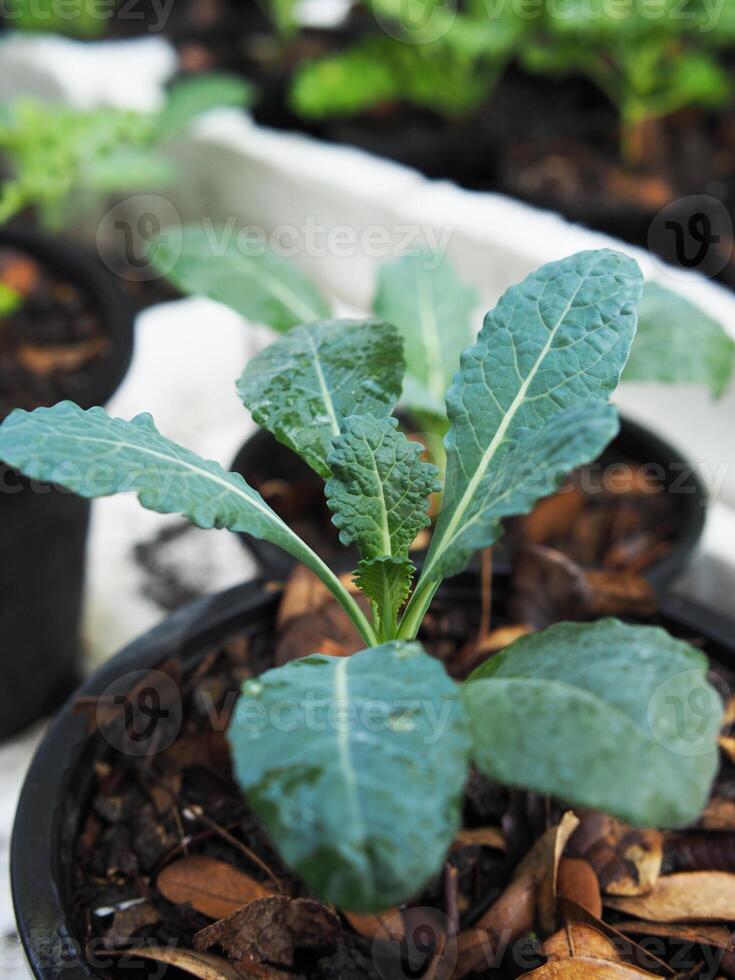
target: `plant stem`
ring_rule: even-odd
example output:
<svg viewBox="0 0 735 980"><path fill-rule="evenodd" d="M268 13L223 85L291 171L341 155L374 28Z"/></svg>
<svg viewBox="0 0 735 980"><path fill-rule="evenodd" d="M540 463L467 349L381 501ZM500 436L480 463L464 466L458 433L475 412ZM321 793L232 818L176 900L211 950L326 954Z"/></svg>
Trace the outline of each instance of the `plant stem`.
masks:
<svg viewBox="0 0 735 980"><path fill-rule="evenodd" d="M290 547L283 546L291 555L311 569L328 588L343 608L368 647L377 646L379 641L376 632L352 596L340 580L315 552L299 538L284 524L291 540Z"/></svg>
<svg viewBox="0 0 735 980"><path fill-rule="evenodd" d="M440 579L431 580L422 576L407 606L398 630L398 639L409 640L415 639L424 617L442 580Z"/></svg>

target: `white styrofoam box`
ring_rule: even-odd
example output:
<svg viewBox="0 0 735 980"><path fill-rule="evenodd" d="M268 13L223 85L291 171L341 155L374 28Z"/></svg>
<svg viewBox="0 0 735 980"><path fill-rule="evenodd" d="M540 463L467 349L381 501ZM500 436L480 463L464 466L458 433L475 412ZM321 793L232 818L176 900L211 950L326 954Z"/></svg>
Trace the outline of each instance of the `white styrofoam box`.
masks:
<svg viewBox="0 0 735 980"><path fill-rule="evenodd" d="M56 101L64 101L84 108L105 105L142 111L156 110L162 104L164 86L176 69L176 55L170 44L160 37L146 37L141 39L101 42L75 42L50 34L9 34L0 39L0 90L3 100L28 93Z"/></svg>
<svg viewBox="0 0 735 980"><path fill-rule="evenodd" d="M237 230L252 225L277 242L292 244L294 257L331 294L352 309L367 309L372 295L377 265L382 259L420 241L441 246L481 292L485 307L495 302L504 289L543 262L580 250L608 245L621 248L638 259L646 275L680 291L722 321L735 337L735 296L699 275L670 269L647 253L501 195L466 191L447 182L425 180L418 172L349 147L329 145L302 135L267 130L238 110L222 109L204 116L174 154L182 176L175 190L167 194L183 221L206 217ZM124 84L110 84L111 45L56 40L52 59L48 39L10 39L0 46L0 90L39 90L53 84L75 102L139 106L156 101L155 93L172 67L173 51L160 39L127 42L117 64L128 66ZM657 429L696 462L715 497L735 507L735 468L732 464L732 420L735 415L735 385L717 404L703 391L686 386L626 385L617 393L618 404L633 417Z"/></svg>
<svg viewBox="0 0 735 980"><path fill-rule="evenodd" d="M250 326L229 308L199 297L152 307L137 319L135 353L129 374L107 407L110 414L128 419L141 412L150 412L162 434L227 468L254 426L236 393L235 382L245 358L244 349ZM173 528L182 523L176 515L159 515L143 509L132 494L95 500L90 538L85 615L87 644L92 664L106 659L128 642L161 620L166 612L151 593L151 582L136 555L136 547L153 542L165 528ZM183 577L183 584L200 593L218 591L252 577L255 567L235 536L228 532L190 529L170 548Z"/></svg>

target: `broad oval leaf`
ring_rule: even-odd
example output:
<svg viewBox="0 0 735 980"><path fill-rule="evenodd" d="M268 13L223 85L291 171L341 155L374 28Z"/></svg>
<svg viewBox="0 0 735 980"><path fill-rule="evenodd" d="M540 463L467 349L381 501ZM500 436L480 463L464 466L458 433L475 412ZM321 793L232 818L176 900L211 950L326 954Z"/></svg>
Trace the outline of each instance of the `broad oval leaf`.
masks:
<svg viewBox="0 0 735 980"><path fill-rule="evenodd" d="M340 540L344 545L356 544L363 558L369 559L387 556L406 559L410 546L419 532L431 522L428 512L430 494L441 489L436 466L422 460L423 447L398 429L398 420L392 417L377 418L367 415L349 417L342 422L341 433L333 441L327 464L332 474L325 489L328 504L333 514L332 522L340 531Z"/></svg>
<svg viewBox="0 0 735 980"><path fill-rule="evenodd" d="M402 342L395 328L381 320L361 321L340 320L319 322L296 327L250 360L239 379L237 391L256 422L297 453L325 479L331 474L328 459L334 437L339 435L348 416L370 414L379 417L390 415L400 395L404 367Z"/></svg>
<svg viewBox="0 0 735 980"><path fill-rule="evenodd" d="M205 226L196 224L185 226L178 235L163 234L153 243L150 263L186 295L202 295L227 305L251 321L268 326L277 331L285 331L298 324L324 318L330 314L330 304L297 265L279 256L261 242L244 240L229 226Z"/></svg>
<svg viewBox="0 0 735 980"><path fill-rule="evenodd" d="M610 249L578 253L561 261L549 263L506 292L495 309L488 314L476 344L463 353L460 368L447 395L447 409L451 425L445 443L447 451L447 474L443 506L424 572L427 581L460 570L474 547L487 546L497 539L499 530L488 533L487 523L494 524L494 513L484 516L506 454L512 450L522 455L522 443L561 413L575 405L606 401L614 390L629 353L635 331L642 276L636 262ZM476 544L464 526L470 519L476 534ZM602 448L589 441L593 453Z"/></svg>
<svg viewBox="0 0 735 980"><path fill-rule="evenodd" d="M723 708L719 696L707 679L707 660L700 652L656 627L626 625L612 618L592 624L563 623L519 640L476 670L465 686L465 702L472 726L476 764L489 778L606 811L638 825L667 827L685 824L695 819L704 807L717 766L717 741Z"/></svg>
<svg viewBox="0 0 735 980"><path fill-rule="evenodd" d="M475 339L470 319L479 302L479 294L475 288L462 282L450 262L426 250L384 264L379 268L377 289L373 305L375 313L398 327L404 339L407 367L402 402L410 411L426 412L429 404L436 409L439 416L443 416L446 391L459 366L460 354Z"/></svg>
<svg viewBox="0 0 735 980"><path fill-rule="evenodd" d="M645 285L640 308L639 327L623 377L624 381L700 384L707 386L715 397L721 397L731 378L735 361L735 344L722 325L684 297L655 283Z"/></svg>
<svg viewBox="0 0 735 980"><path fill-rule="evenodd" d="M458 689L439 662L425 654L419 644L394 642L375 647L346 658L313 655L246 682L228 733L238 778L255 813L260 817L285 861L319 898L354 911L377 911L416 896L439 871L458 829L470 746L467 724Z"/></svg>

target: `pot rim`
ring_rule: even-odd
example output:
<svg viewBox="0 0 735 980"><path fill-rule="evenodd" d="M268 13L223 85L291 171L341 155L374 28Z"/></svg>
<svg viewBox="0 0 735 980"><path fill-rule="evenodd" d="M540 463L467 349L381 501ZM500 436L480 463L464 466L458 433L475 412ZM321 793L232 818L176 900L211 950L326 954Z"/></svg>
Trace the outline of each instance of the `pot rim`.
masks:
<svg viewBox="0 0 735 980"><path fill-rule="evenodd" d="M110 399L126 375L133 356L135 315L133 302L116 282L113 274L95 256L64 237L52 237L34 229L13 224L0 228L0 246L14 247L35 257L43 264L79 287L99 311L103 330L108 332L112 341L109 352L96 364L91 384L79 404L85 409L104 404Z"/></svg>
<svg viewBox="0 0 735 980"><path fill-rule="evenodd" d="M67 917L63 876L70 864L72 856L71 840L78 830L63 810L70 783L89 738L84 719L72 710L77 695L97 696L116 680L133 669L151 669L172 656L187 657L226 633L247 627L257 628L264 618L273 617L280 593L268 590L264 579L257 579L218 594L202 598L182 608L129 645L89 677L82 687L72 696L47 731L34 756L21 793L11 840L11 883L18 931L31 968L38 980L99 980L99 976L84 959L75 941ZM711 657L735 670L735 637L731 620L685 597L666 595L660 604L660 618L668 625L704 636L717 651ZM496 581L497 594L502 595L508 578L500 574ZM459 576L459 591L464 581L470 590L474 575Z"/></svg>
<svg viewBox="0 0 735 980"><path fill-rule="evenodd" d="M676 480L678 473L685 473L688 492L679 494L682 499L674 546L670 552L650 566L644 574L655 589L661 590L686 568L689 558L700 542L705 527L709 494L697 469L682 452L647 426L620 413L620 430L616 440L638 443L647 447L645 455L651 457L640 461L663 465L666 469L667 487ZM259 574L265 577L279 579L292 564L286 555L273 545L245 534L238 534L240 542L256 562ZM241 446L230 467L233 471L242 473L244 468L274 437L264 429L256 429ZM510 565L501 561L495 566L504 573L510 571ZM339 557L333 562L339 566Z"/></svg>

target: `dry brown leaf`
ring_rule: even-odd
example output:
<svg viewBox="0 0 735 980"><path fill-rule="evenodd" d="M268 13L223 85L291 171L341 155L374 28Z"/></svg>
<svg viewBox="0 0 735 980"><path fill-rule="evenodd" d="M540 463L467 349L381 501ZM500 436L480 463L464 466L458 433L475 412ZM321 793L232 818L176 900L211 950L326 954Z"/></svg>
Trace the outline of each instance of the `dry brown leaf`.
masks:
<svg viewBox="0 0 735 980"><path fill-rule="evenodd" d="M724 710L722 726L723 731L725 731L735 723L735 695L731 695L728 700Z"/></svg>
<svg viewBox="0 0 735 980"><path fill-rule="evenodd" d="M527 977L535 980L583 980L640 980L640 978L653 978L657 975L620 962L590 957L576 957L571 959L550 962L529 973L523 974L521 980Z"/></svg>
<svg viewBox="0 0 735 980"><path fill-rule="evenodd" d="M475 828L462 828L455 839L453 847L466 846L484 846L499 850L505 851L507 846L504 834L501 828L490 826Z"/></svg>
<svg viewBox="0 0 735 980"><path fill-rule="evenodd" d="M558 901L560 912L566 924L578 923L590 926L605 936L614 943L620 957L635 966L643 970L648 970L668 976L673 976L675 971L652 953L635 943L629 936L625 935L601 918L594 916L584 908L572 900L559 897Z"/></svg>
<svg viewBox="0 0 735 980"><path fill-rule="evenodd" d="M10 254L0 264L0 282L24 297L28 297L36 286L38 285L42 275L41 268L34 259L20 254Z"/></svg>
<svg viewBox="0 0 735 980"><path fill-rule="evenodd" d="M549 960L556 961L582 956L592 957L607 960L619 960L619 955L613 942L594 927L581 923L571 923L559 930L543 942L542 951Z"/></svg>
<svg viewBox="0 0 735 980"><path fill-rule="evenodd" d="M730 762L735 763L735 737L731 736L723 736L725 735L719 737L718 742L720 748L727 756Z"/></svg>
<svg viewBox="0 0 735 980"><path fill-rule="evenodd" d="M522 624L517 624L498 627L479 639L472 651L472 660L476 659L482 656L486 657L503 649L520 638L529 634L533 631L530 625Z"/></svg>
<svg viewBox="0 0 735 980"><path fill-rule="evenodd" d="M605 814L594 811L584 811L580 816L580 826L570 840L567 850L568 856L584 858L594 869L603 892L623 896L633 896L648 893L653 889L660 873L663 856L663 837L658 830L634 828Z"/></svg>
<svg viewBox="0 0 735 980"><path fill-rule="evenodd" d="M653 922L644 920L636 921L631 920L617 924L617 929L624 934L647 936L655 936L667 938L680 938L696 944L714 947L731 952L735 951L735 944L732 930L726 926L702 924Z"/></svg>
<svg viewBox="0 0 735 980"><path fill-rule="evenodd" d="M369 914L363 914L348 912L342 912L352 928L359 934L368 938L401 941L405 938L406 932L403 918L398 907L377 913Z"/></svg>
<svg viewBox="0 0 735 980"><path fill-rule="evenodd" d="M541 857L544 864L541 876L538 882L536 896L536 918L537 924L543 935L549 935L557 929L557 876L562 854L571 836L579 824L579 818L571 811L566 811L559 824L543 837L548 837L546 854ZM519 872L528 860L528 855L519 867Z"/></svg>
<svg viewBox="0 0 735 980"><path fill-rule="evenodd" d="M585 494L578 486L568 484L555 494L538 502L530 514L518 520L522 537L526 543L544 545L556 538L564 536L570 531L576 519L584 507L587 499Z"/></svg>
<svg viewBox="0 0 735 980"><path fill-rule="evenodd" d="M598 879L591 865L586 861L580 858L571 858L563 857L560 862L557 877L557 896L576 902L597 918L602 916L602 903Z"/></svg>
<svg viewBox="0 0 735 980"><path fill-rule="evenodd" d="M639 918L660 922L703 921L707 922L735 920L735 874L715 871L686 872L660 877L654 889L650 894L636 897L606 897L604 901L606 906Z"/></svg>
<svg viewBox="0 0 735 980"><path fill-rule="evenodd" d="M105 945L112 947L120 946L131 940L139 942L142 937L138 931L146 926L157 924L160 920L160 915L153 906L146 902L141 902L126 908L117 910L114 914L112 924L104 936Z"/></svg>
<svg viewBox="0 0 735 980"><path fill-rule="evenodd" d="M710 800L697 825L703 829L714 831L735 831L735 801L728 800L723 798L716 797Z"/></svg>
<svg viewBox="0 0 735 980"><path fill-rule="evenodd" d="M277 616L277 626L279 630L290 620L306 614L314 612L335 601L332 593L316 575L303 565L296 565L285 585ZM340 576L340 581L353 594L357 594L359 590L352 579L352 574Z"/></svg>
<svg viewBox="0 0 735 980"><path fill-rule="evenodd" d="M189 904L199 912L215 920L225 918L242 906L271 895L273 890L243 872L224 862L200 855L192 855L174 862L163 869L159 875L156 882L158 889L167 900L175 904Z"/></svg>
<svg viewBox="0 0 735 980"><path fill-rule="evenodd" d="M643 617L651 615L657 611L658 603L654 590L646 579L628 570L592 569L584 571L590 590L588 614L595 616L618 616L633 615Z"/></svg>
<svg viewBox="0 0 735 980"><path fill-rule="evenodd" d="M169 964L202 980L243 980L235 968L225 958L215 955L177 947L173 948L156 945L151 947L141 946L121 951L116 951L110 954L123 957L128 963L138 957L160 963Z"/></svg>
<svg viewBox="0 0 735 980"><path fill-rule="evenodd" d="M735 833L731 832L692 831L667 835L665 849L668 866L672 872L693 871L716 871L735 872Z"/></svg>
<svg viewBox="0 0 735 980"><path fill-rule="evenodd" d="M458 939L458 962L454 976L456 980L473 971L487 966L500 937L506 945L533 929L539 916L547 922L556 920L556 874L561 855L568 840L578 823L576 816L569 810L564 815L560 823L548 829L536 842L518 866L513 878L503 893L484 914L472 929L461 933ZM548 932L556 931L552 927Z"/></svg>
<svg viewBox="0 0 735 980"><path fill-rule="evenodd" d="M289 899L284 896L274 896L254 901L194 935L194 947L198 950L207 950L215 944L225 950L231 961L243 970L265 962L285 967L293 966L296 949L334 949L340 929L339 919L321 903L308 899Z"/></svg>
<svg viewBox="0 0 735 980"><path fill-rule="evenodd" d="M55 372L68 372L77 370L86 363L101 356L110 342L103 336L74 344L52 344L40 345L23 344L16 352L16 357L23 367L39 376L44 377Z"/></svg>

